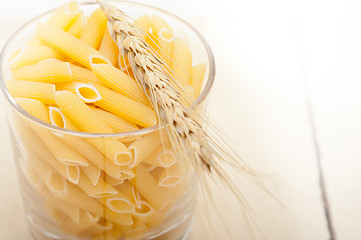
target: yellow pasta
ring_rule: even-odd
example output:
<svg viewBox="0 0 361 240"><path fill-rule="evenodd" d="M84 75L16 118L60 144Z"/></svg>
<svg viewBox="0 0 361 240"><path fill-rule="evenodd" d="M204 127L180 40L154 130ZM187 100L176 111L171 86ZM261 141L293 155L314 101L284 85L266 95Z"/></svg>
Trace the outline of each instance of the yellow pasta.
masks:
<svg viewBox="0 0 361 240"><path fill-rule="evenodd" d="M81 167L82 172L84 172L84 173L88 178L93 185L97 185L101 176L101 169L94 165L95 164L91 164L88 166Z"/></svg>
<svg viewBox="0 0 361 240"><path fill-rule="evenodd" d="M90 227L95 224L96 224L100 217L101 216L95 216L95 217L90 213L87 211L81 209L79 215L79 221L78 223L73 221L71 218L67 218L61 225L62 230L69 235L78 233Z"/></svg>
<svg viewBox="0 0 361 240"><path fill-rule="evenodd" d="M112 222L101 217L100 218L97 223L94 224L85 230L77 234L79 236L90 236L106 231L112 230L114 225L113 222ZM103 238L102 240L104 240Z"/></svg>
<svg viewBox="0 0 361 240"><path fill-rule="evenodd" d="M139 17L135 20L135 25L141 29L145 32L147 32L149 30L150 26L150 16L146 14L144 15L143 15Z"/></svg>
<svg viewBox="0 0 361 240"><path fill-rule="evenodd" d="M125 179L121 178L114 178L108 175L104 175L102 178L110 185L114 187L124 183Z"/></svg>
<svg viewBox="0 0 361 240"><path fill-rule="evenodd" d="M174 165L168 168L164 168L158 180L158 185L162 187L173 187L178 184L183 180L183 176L180 174L180 170L178 165Z"/></svg>
<svg viewBox="0 0 361 240"><path fill-rule="evenodd" d="M73 23L69 28L67 31L70 34L77 38L79 38L84 28L86 21L86 19L82 11L76 18Z"/></svg>
<svg viewBox="0 0 361 240"><path fill-rule="evenodd" d="M162 167L169 167L175 164L176 162L176 157L173 151L168 147L164 148L161 144L161 146L154 150L144 161L144 163L147 163L155 166Z"/></svg>
<svg viewBox="0 0 361 240"><path fill-rule="evenodd" d="M93 71L90 70L79 66L73 65L75 64L70 64L70 68L72 72L73 76L73 80L76 81L85 83L92 82L100 84L104 84L94 75Z"/></svg>
<svg viewBox="0 0 361 240"><path fill-rule="evenodd" d="M103 155L89 143L85 140L74 137L68 136L64 136L63 140L65 141L80 153L89 161L101 169L110 176L116 179L120 179L121 175L120 170L120 166L118 166L113 163Z"/></svg>
<svg viewBox="0 0 361 240"><path fill-rule="evenodd" d="M54 58L61 60L64 60L64 55L55 50L50 47L46 46L25 46L17 50L10 56L9 61L9 67L14 68L22 67L22 66L35 64L45 59Z"/></svg>
<svg viewBox="0 0 361 240"><path fill-rule="evenodd" d="M58 28L48 24L40 23L37 26L37 33L40 39L44 41L54 47L58 50L72 59L78 62L87 68L91 68L90 60L89 58L94 55L101 55L97 50L86 44L80 40L66 32L65 32Z"/></svg>
<svg viewBox="0 0 361 240"><path fill-rule="evenodd" d="M134 178L130 180L132 184L139 192L154 208L159 209L160 209L165 206L165 205L167 201L167 195L165 190L161 189L156 181L152 176L151 174L146 171L142 165L138 165L135 169L135 178Z"/></svg>
<svg viewBox="0 0 361 240"><path fill-rule="evenodd" d="M80 174L80 179L78 185L86 194L94 198L100 198L112 196L116 194L118 194L117 193L116 189L111 186L103 180L104 179L99 178L97 184L94 185L89 179L82 171Z"/></svg>
<svg viewBox="0 0 361 240"><path fill-rule="evenodd" d="M77 1L72 0L67 2L62 6L56 10L52 16L48 19L47 24L50 24L64 30L68 29L70 26L80 14L81 10L79 5Z"/></svg>
<svg viewBox="0 0 361 240"><path fill-rule="evenodd" d="M60 108L54 107L49 107L49 111L50 121L51 124L60 128L63 128L75 131L79 131L78 130L72 122L66 117L65 117Z"/></svg>
<svg viewBox="0 0 361 240"><path fill-rule="evenodd" d="M127 197L127 199L130 199L133 205L137 208L141 208L140 200L140 196L138 192L134 187L134 186L130 184L128 180L126 181L124 181L124 183L117 186L116 187L117 191Z"/></svg>
<svg viewBox="0 0 361 240"><path fill-rule="evenodd" d="M146 105L149 105L149 102L146 96L138 85L135 80L130 77L129 76L113 66L109 64L93 64L92 69L96 77L102 81L104 85L123 95L133 99L133 100L138 101Z"/></svg>
<svg viewBox="0 0 361 240"><path fill-rule="evenodd" d="M133 154L134 159L132 163L128 166L131 168L134 168L148 157L150 153L152 153L160 144L161 146L161 138L159 134L150 134L148 135L143 137L131 143L128 149L130 149Z"/></svg>
<svg viewBox="0 0 361 240"><path fill-rule="evenodd" d="M191 79L190 84L193 88L195 97L198 97L200 94L202 87L204 79L206 68L206 64L204 63L200 64L199 64L192 66L191 75Z"/></svg>
<svg viewBox="0 0 361 240"><path fill-rule="evenodd" d="M182 86L184 86L191 83L190 82L192 65L192 55L189 47L184 41L179 38L175 38L177 39L174 39L173 55L172 57L173 61L172 66L173 76L178 83Z"/></svg>
<svg viewBox="0 0 361 240"><path fill-rule="evenodd" d="M118 62L119 47L118 49L118 47L112 38L108 29L106 29L103 36L101 44L99 48L99 52L111 62L113 66L117 66Z"/></svg>
<svg viewBox="0 0 361 240"><path fill-rule="evenodd" d="M33 65L25 66L16 69L12 69L12 74L14 79L16 80L31 81L35 82L54 83L71 81L73 77L69 64L70 63L60 61L56 59L52 58L50 59L46 59L39 62ZM51 71L48 70L51 69Z"/></svg>
<svg viewBox="0 0 361 240"><path fill-rule="evenodd" d="M183 88L182 98L181 100L185 106L189 107L194 101L195 99L195 95L193 87L189 85L185 85Z"/></svg>
<svg viewBox="0 0 361 240"><path fill-rule="evenodd" d="M6 81L6 86L8 90L13 97L28 98L38 100L46 104L55 104L55 86L56 85L52 84L37 82L24 81L14 80L9 80L11 81Z"/></svg>
<svg viewBox="0 0 361 240"><path fill-rule="evenodd" d="M113 131L92 111L89 107L73 94L67 91L60 91L56 93L56 102L62 110L64 114L76 124L82 131L98 133L113 133ZM97 149L105 154L111 161L117 165L126 165L130 163L132 158L131 152L120 142L116 140L112 139L88 139ZM97 105L100 101L96 102Z"/></svg>
<svg viewBox="0 0 361 240"><path fill-rule="evenodd" d="M113 196L100 199L101 202L111 210L118 213L131 213L135 211L135 207L132 202L131 199L124 194L120 192L117 193L117 194Z"/></svg>
<svg viewBox="0 0 361 240"><path fill-rule="evenodd" d="M152 126L156 124L157 120L155 113L152 109L142 104L131 99L116 92L101 86L97 84L92 83L92 85L96 87L101 95L102 99L94 104L130 122L134 123L143 127L147 127Z"/></svg>
<svg viewBox="0 0 361 240"><path fill-rule="evenodd" d="M40 40L40 38L36 35L38 34L34 34L32 38L29 38L31 39L27 42L26 46L30 46L28 47L33 46L31 47L43 46L44 44L44 42Z"/></svg>
<svg viewBox="0 0 361 240"><path fill-rule="evenodd" d="M99 7L98 9L94 11L88 19L79 39L85 43L96 49L99 47L103 36L106 29L107 21L107 19L103 12Z"/></svg>
<svg viewBox="0 0 361 240"><path fill-rule="evenodd" d="M99 108L91 108L114 132L126 132L135 131L139 129L136 125L128 122L120 118L115 115L108 112Z"/></svg>
<svg viewBox="0 0 361 240"><path fill-rule="evenodd" d="M75 85L75 92L76 94L83 102L88 103L93 103L97 101L101 100L102 97L101 96L97 89L93 86L88 84L82 83Z"/></svg>

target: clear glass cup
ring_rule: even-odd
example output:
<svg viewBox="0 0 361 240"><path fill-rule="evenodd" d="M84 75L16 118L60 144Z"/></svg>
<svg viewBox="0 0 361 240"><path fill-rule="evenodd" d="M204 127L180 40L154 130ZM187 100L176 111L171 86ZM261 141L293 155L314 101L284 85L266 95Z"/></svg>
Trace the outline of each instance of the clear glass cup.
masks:
<svg viewBox="0 0 361 240"><path fill-rule="evenodd" d="M178 175L184 180L172 187L158 186L159 179L165 176L165 170L161 168L162 164L171 164L174 154L173 149L166 149L160 143L158 125L131 132L109 134L77 132L57 127L41 121L28 113L17 104L6 88L5 82L11 79L8 60L12 52L26 43L35 34L35 23L44 21L52 14L52 10L33 19L20 28L8 41L1 53L1 79L0 84L6 100L7 119L14 151L15 160L30 232L33 238L39 239L184 239L192 226L192 212L196 190L196 177L193 171L179 171ZM193 57L193 63L206 63L207 67L203 89L201 94L191 107L192 111L201 111L214 81L215 67L212 53L206 41L195 29L178 17L147 5L122 1L108 1L135 19L143 14L155 14L165 19L179 36L189 44ZM154 144L144 147L153 150L133 150L141 153L147 151L146 160L133 169L125 167L120 168L109 161L109 151L116 151L114 142L122 142L126 147L136 146L137 141L145 138L153 139ZM76 166L65 162L61 155L65 152L74 152L87 160L91 166ZM83 1L82 6L85 13L91 13L99 5ZM163 162L153 163L162 155ZM128 213L132 207L136 209L133 213ZM154 171L152 165L157 166Z"/></svg>

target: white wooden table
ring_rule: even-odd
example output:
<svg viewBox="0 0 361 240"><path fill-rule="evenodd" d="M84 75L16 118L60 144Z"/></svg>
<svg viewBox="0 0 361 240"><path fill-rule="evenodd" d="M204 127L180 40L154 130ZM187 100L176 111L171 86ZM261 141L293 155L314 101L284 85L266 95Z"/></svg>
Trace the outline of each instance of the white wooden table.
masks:
<svg viewBox="0 0 361 240"><path fill-rule="evenodd" d="M153 0L148 2L184 18L199 30L209 42L215 55L217 70L216 82L208 105L210 114L215 123L233 142L250 166L282 180L267 184L274 195L285 204L286 210L251 184L239 180L239 186L253 207L260 229L270 240L330 239L324 207L322 203L318 164L320 160L324 174L326 197L330 205L329 212L335 239L356 240L361 238L359 223L361 219L361 126L361 31L360 2L355 0L311 0L295 1L279 0L231 1L177 1ZM19 191L3 107L0 106L0 239L22 240L29 239ZM62 2L41 0L6 2L0 10L0 47L13 31L33 16L58 5ZM224 219L213 214L209 228L216 228L222 220L230 227L230 233L233 239L251 239L250 229L237 213L237 204L218 188L216 201ZM213 239L226 239L224 230L220 230ZM21 2L23 7L15 11L15 6ZM195 227L199 231L206 231L202 228Z"/></svg>

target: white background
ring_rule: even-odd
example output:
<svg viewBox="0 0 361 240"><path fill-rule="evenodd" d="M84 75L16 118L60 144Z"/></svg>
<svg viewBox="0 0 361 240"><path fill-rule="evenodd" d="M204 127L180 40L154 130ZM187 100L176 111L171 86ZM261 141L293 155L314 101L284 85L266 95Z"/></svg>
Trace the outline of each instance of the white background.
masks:
<svg viewBox="0 0 361 240"><path fill-rule="evenodd" d="M240 153L253 168L268 173L282 182L269 184L272 193L285 204L285 209L250 184L240 181L239 186L252 204L259 226L267 237L272 240L305 239L329 239L318 180L317 162L306 96L305 85L310 96L312 114L316 129L332 218L337 239L353 240L361 239L361 229L359 225L361 218L361 106L361 16L361 2L350 0L305 0L301 1L277 0L214 1L210 0L182 1L151 0L146 2L173 13L185 19L201 32L210 44L215 56L217 68L216 82L209 105L209 111L215 123L234 143ZM4 113L0 110L0 224L0 239L28 239L14 167ZM2 0L0 11L0 47L19 26L38 14L62 4L62 1L44 0L26 0L8 1ZM250 239L250 229L238 216L237 205L219 190L217 202L224 219L214 216L213 221L216 225L223 221L228 225L233 239ZM226 239L221 229L213 239Z"/></svg>

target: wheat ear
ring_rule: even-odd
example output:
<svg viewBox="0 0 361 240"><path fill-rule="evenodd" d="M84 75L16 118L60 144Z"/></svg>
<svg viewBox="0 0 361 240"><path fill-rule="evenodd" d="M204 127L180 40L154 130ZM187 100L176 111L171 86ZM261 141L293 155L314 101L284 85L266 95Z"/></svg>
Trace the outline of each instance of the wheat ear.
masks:
<svg viewBox="0 0 361 240"><path fill-rule="evenodd" d="M243 163L239 157L231 152L226 152L222 144L220 144L205 131L200 123L194 118L189 113L186 106L182 103L181 98L180 90L178 90L170 83L173 79L164 68L164 61L160 59L150 45L144 41L141 37L144 33L130 21L128 16L120 10L115 7L108 5L102 0L97 0L109 21L113 38L120 49L120 53L126 56L138 82L148 97L158 117L158 121L161 127L164 127L167 137L174 149L181 153L178 157L183 158L187 157L194 166L200 175L204 175L204 170L211 175L216 175L219 181L225 184L231 191L243 206L249 206L233 182L226 173L222 165L227 164L243 173L250 173L251 177L254 173Z"/></svg>

